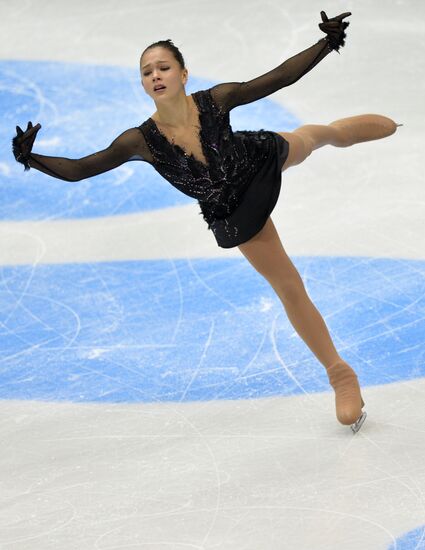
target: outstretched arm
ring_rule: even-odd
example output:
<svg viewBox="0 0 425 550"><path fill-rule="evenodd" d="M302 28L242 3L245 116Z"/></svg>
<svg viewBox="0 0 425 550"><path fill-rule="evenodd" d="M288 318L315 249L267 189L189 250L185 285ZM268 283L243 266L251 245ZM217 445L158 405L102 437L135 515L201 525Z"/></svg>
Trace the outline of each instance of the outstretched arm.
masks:
<svg viewBox="0 0 425 550"><path fill-rule="evenodd" d="M314 67L334 49L338 50L339 46L344 45L345 29L349 24L341 21L351 13L345 13L329 20L324 12L322 12L322 23L318 25L327 35L312 46L288 59L274 69L265 74L247 82L235 82L220 84L211 88L211 96L222 112L226 112L237 106L242 105L260 99L296 82Z"/></svg>
<svg viewBox="0 0 425 550"><path fill-rule="evenodd" d="M288 86L294 83L308 72L332 51L329 46L327 39L325 37L309 48L290 58L274 69L265 74L247 82L239 82L219 84L211 88L211 93L215 102L220 108L221 111L225 112L230 110L237 106L249 103L269 95L284 87Z"/></svg>
<svg viewBox="0 0 425 550"><path fill-rule="evenodd" d="M125 131L114 140L108 148L79 159L73 159L40 155L31 151L36 132L40 129L40 124L33 128L31 123L26 133L18 133L17 139L20 139L20 148L24 150L23 157L28 167L37 169L53 177L67 181L79 181L105 172L115 168L128 161L137 160L146 160L149 155L147 145L140 130L136 128L131 128ZM16 159L22 162L15 154Z"/></svg>

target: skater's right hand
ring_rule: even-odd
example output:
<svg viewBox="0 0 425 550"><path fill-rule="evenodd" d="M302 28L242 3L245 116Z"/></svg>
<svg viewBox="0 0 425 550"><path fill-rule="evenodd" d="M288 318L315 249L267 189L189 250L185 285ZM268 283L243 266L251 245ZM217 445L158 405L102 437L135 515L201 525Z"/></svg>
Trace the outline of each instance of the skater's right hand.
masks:
<svg viewBox="0 0 425 550"><path fill-rule="evenodd" d="M29 170L30 168L28 161L32 148L34 142L37 134L41 127L39 123L33 127L32 123L33 122L29 121L25 132L18 126L16 126L17 135L12 139L12 150L16 160L25 166L25 170Z"/></svg>
<svg viewBox="0 0 425 550"><path fill-rule="evenodd" d="M322 23L317 24L321 30L327 34L327 38L332 49L334 49L339 52L339 47L344 46L345 42L346 35L345 30L349 25L351 23L342 21L345 18L351 15L351 12L345 12L339 15L329 19L324 11L321 12Z"/></svg>

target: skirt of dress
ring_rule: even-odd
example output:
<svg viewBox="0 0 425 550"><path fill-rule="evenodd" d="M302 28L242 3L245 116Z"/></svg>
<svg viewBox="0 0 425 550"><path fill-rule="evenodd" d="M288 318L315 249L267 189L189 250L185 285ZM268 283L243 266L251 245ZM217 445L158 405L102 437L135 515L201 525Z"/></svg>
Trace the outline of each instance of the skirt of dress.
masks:
<svg viewBox="0 0 425 550"><path fill-rule="evenodd" d="M216 220L210 225L218 245L223 248L231 248L239 245L249 240L262 229L275 206L279 197L281 186L281 171L289 152L289 142L275 132L269 132L273 137L274 144L270 148L270 153L261 168L257 173L246 190L239 205L227 218Z"/></svg>

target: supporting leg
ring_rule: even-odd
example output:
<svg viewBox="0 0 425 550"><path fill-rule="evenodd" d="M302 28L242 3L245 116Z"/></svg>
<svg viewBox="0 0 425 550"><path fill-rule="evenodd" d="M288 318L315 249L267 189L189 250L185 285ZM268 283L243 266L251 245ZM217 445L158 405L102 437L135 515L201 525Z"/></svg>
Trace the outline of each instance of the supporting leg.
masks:
<svg viewBox="0 0 425 550"><path fill-rule="evenodd" d="M239 246L240 250L253 266L270 284L275 291L283 305L291 323L299 335L313 353L326 369L331 384L335 391L337 419L343 424L351 424L356 423L357 428L362 424L357 421L361 418L363 402L356 374L353 370L338 354L325 323L321 315L308 296L302 280L296 268L286 253L270 217L264 227L256 236Z"/></svg>
<svg viewBox="0 0 425 550"><path fill-rule="evenodd" d="M320 313L309 297L303 285L298 288L294 288L291 295L286 296L281 293L277 292L290 322L301 338L326 369L338 361L343 361L335 347L325 322Z"/></svg>

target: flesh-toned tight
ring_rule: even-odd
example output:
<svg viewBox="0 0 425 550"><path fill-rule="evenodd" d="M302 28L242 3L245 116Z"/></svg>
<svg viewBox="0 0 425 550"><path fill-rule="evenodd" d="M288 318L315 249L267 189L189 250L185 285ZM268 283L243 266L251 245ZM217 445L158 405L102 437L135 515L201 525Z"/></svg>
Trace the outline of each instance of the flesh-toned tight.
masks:
<svg viewBox="0 0 425 550"><path fill-rule="evenodd" d="M346 425L354 425L362 415L362 400L359 383L354 370L339 355L334 345L324 320L308 295L298 272L286 253L270 216L261 231L246 243L239 245L239 249L251 263L269 282L275 291L283 305L289 320L299 335L317 358L327 370L329 381L335 391L336 413L339 422Z"/></svg>
<svg viewBox="0 0 425 550"><path fill-rule="evenodd" d="M275 291L282 303L289 319L294 328L323 366L328 367L337 361L341 359L333 343L323 318L309 297L307 293L300 275L285 251L275 227L271 218L269 217L263 229L251 240L239 246L241 251L254 266L257 271L266 278Z"/></svg>

